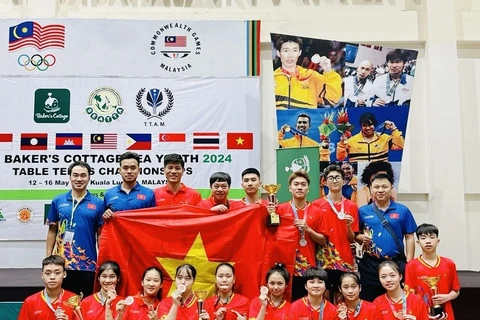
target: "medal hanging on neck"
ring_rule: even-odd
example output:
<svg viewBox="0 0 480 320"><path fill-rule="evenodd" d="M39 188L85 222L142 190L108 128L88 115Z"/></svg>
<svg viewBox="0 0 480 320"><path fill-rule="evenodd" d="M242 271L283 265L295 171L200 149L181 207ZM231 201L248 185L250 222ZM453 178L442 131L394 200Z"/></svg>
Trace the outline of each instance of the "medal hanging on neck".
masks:
<svg viewBox="0 0 480 320"><path fill-rule="evenodd" d="M64 312L62 308L61 307L63 295L63 288L60 292L59 296L57 300L57 309L54 308L51 300L45 288L43 293L46 303L50 310L54 311L53 312L56 316L63 315Z"/></svg>
<svg viewBox="0 0 480 320"><path fill-rule="evenodd" d="M305 237L305 233L303 229L299 227L300 235L299 245L302 247L306 247L308 243ZM293 202L291 202L291 206L295 217L295 219L299 219L298 211ZM302 220L305 222L306 222L307 216L307 208L308 204L306 204L304 210L304 216Z"/></svg>
<svg viewBox="0 0 480 320"><path fill-rule="evenodd" d="M320 305L319 312L318 320L323 320L324 316L324 313L325 301L323 298L322 301ZM308 297L306 297L307 303L309 307L311 313L315 311ZM314 319L313 316L309 317L313 320Z"/></svg>
<svg viewBox="0 0 480 320"><path fill-rule="evenodd" d="M388 293L385 294L388 302L390 306L392 312L396 319L403 319L403 315L406 315L407 313L407 307L406 296L404 291L402 291L402 308L401 312L397 312L395 307L394 304L393 300L389 297Z"/></svg>
<svg viewBox="0 0 480 320"><path fill-rule="evenodd" d="M357 305L353 313L353 318L356 319L356 318L359 314L361 310L362 300L360 300L360 301Z"/></svg>
<svg viewBox="0 0 480 320"><path fill-rule="evenodd" d="M391 97L395 92L397 87L400 83L402 79L402 76L397 79L398 80L393 80L394 83L392 87L390 87L390 82L392 81L390 77L390 75L389 74L386 78L386 92L387 96Z"/></svg>
<svg viewBox="0 0 480 320"><path fill-rule="evenodd" d="M354 79L354 96L358 96L359 94L363 89L367 80L365 78L364 80L366 81L359 80L361 81L356 81L356 79Z"/></svg>
<svg viewBox="0 0 480 320"><path fill-rule="evenodd" d="M341 203L341 207L340 212L336 209L335 205L331 199L330 199L327 194L326 198L329 203L331 208L334 212L337 215L338 219L343 220L345 219L344 206L345 199L342 195Z"/></svg>

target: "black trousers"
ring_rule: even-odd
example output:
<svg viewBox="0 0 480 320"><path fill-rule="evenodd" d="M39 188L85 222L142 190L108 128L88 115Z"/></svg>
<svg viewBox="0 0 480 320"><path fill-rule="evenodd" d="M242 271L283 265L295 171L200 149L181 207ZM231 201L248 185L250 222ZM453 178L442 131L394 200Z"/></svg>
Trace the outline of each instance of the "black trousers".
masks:
<svg viewBox="0 0 480 320"><path fill-rule="evenodd" d="M83 296L86 297L93 294L93 290L95 279L95 272L88 271L70 270L66 270L67 274L66 278L64 279L62 287L66 290L73 292L77 294L83 293Z"/></svg>
<svg viewBox="0 0 480 320"><path fill-rule="evenodd" d="M365 253L363 257L360 261L358 268L359 267L360 276L362 288L360 295L360 298L367 301L373 302L374 299L383 294L387 292L386 291L381 284L379 280L378 271L378 266L387 259L381 259L373 257ZM395 257L392 261L396 263L399 267L402 275L404 275L406 263L405 259L402 257ZM402 283L404 278L402 276Z"/></svg>

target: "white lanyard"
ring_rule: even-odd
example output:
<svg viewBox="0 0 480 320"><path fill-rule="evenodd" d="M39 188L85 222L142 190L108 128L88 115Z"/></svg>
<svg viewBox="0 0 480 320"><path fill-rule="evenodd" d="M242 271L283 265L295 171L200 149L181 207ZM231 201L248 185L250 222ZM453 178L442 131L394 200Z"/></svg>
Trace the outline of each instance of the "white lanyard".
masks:
<svg viewBox="0 0 480 320"><path fill-rule="evenodd" d="M71 229L73 226L73 221L74 213L76 209L82 200L84 199L87 194L86 192L75 204L76 199L75 198L74 199L72 194L72 208L70 223L69 226Z"/></svg>
<svg viewBox="0 0 480 320"><path fill-rule="evenodd" d="M345 199L342 195L341 203L341 207L340 212L337 210L332 200L327 196L326 196L328 203L329 201L330 206L336 215L337 215L338 219L343 220L345 219L345 214L344 207Z"/></svg>

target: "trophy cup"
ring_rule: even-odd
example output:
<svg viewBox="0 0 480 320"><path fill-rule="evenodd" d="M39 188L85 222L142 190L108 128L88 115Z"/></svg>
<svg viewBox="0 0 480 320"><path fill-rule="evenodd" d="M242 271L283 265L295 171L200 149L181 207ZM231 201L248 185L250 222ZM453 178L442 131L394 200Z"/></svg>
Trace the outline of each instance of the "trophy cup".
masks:
<svg viewBox="0 0 480 320"><path fill-rule="evenodd" d="M428 277L422 280L430 287L432 294L433 295L437 295L438 293L437 285L440 279L439 275L436 277ZM444 310L442 306L437 304L435 305L432 301L432 306L430 312L432 316L442 315L444 312Z"/></svg>
<svg viewBox="0 0 480 320"><path fill-rule="evenodd" d="M204 309L204 300L206 297L208 293L208 291L206 290L194 290L194 294L197 298L197 309L198 314L202 313L202 312Z"/></svg>
<svg viewBox="0 0 480 320"><path fill-rule="evenodd" d="M275 204L277 199L276 194L280 188L281 184L270 184L266 185L263 185L262 188L268 193L268 197L269 203L271 203ZM269 208L269 215L267 218L267 226L276 226L280 225L280 218L278 214L276 213L274 208Z"/></svg>
<svg viewBox="0 0 480 320"><path fill-rule="evenodd" d="M84 320L84 318L80 307L80 303L83 297L83 293L79 294L81 295L76 295L70 298L66 301L65 302L66 305L74 309L74 313L79 320Z"/></svg>

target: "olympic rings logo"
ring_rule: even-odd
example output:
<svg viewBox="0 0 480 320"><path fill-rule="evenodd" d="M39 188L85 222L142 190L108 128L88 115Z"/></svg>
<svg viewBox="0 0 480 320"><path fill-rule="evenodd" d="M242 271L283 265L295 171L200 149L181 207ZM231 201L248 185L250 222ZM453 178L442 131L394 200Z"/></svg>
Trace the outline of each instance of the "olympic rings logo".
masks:
<svg viewBox="0 0 480 320"><path fill-rule="evenodd" d="M22 54L18 57L17 61L19 65L24 67L28 71L34 71L36 68L40 71L44 71L56 64L56 58L54 55L50 54L45 55L44 57L39 54L35 54L31 57L26 54Z"/></svg>

